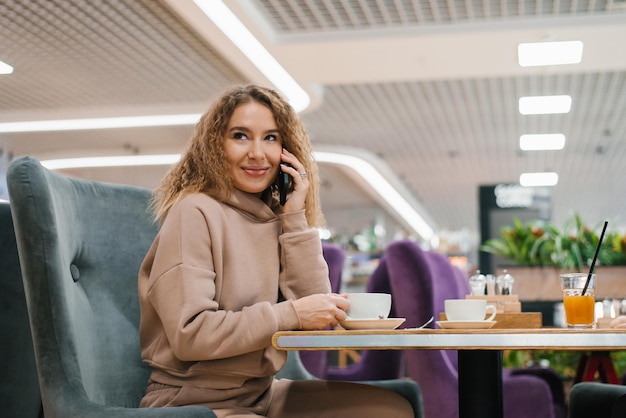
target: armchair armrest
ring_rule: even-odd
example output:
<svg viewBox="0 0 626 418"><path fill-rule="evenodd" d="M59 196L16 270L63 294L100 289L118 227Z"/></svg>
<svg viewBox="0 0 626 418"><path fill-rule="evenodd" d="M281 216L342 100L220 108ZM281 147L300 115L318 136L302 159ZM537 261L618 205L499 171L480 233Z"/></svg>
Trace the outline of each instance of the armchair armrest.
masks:
<svg viewBox="0 0 626 418"><path fill-rule="evenodd" d="M51 416L79 417L84 418L139 418L143 417L182 418L218 418L210 408L199 406L190 406L155 408L135 408L111 406L106 406L94 403L84 399L73 399L71 402L63 403L63 407L59 408L60 402L56 402L55 405L51 405L55 410Z"/></svg>

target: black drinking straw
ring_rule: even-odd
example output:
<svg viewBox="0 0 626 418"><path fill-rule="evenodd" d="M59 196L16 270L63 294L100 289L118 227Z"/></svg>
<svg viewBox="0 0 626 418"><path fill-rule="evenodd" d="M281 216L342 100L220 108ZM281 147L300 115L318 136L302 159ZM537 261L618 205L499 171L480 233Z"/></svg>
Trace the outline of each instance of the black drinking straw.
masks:
<svg viewBox="0 0 626 418"><path fill-rule="evenodd" d="M591 278L593 271L599 252L608 223L608 221L605 221L594 256L591 265L587 279L584 287L581 294L582 295L584 296L590 283Z"/></svg>

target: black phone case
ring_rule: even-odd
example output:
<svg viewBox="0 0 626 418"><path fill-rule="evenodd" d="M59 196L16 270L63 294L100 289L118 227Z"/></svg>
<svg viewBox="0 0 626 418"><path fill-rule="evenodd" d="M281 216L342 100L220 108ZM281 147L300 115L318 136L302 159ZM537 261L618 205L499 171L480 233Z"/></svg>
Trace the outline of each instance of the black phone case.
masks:
<svg viewBox="0 0 626 418"><path fill-rule="evenodd" d="M279 201L280 205L285 205L287 198L287 194L290 184L290 175L282 171L282 163L279 169L278 180L279 197Z"/></svg>

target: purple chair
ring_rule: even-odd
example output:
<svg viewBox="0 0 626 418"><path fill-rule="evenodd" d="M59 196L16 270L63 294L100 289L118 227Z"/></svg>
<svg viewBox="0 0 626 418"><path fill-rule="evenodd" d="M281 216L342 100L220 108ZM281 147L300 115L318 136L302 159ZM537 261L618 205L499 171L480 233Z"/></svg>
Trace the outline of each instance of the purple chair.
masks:
<svg viewBox="0 0 626 418"><path fill-rule="evenodd" d="M374 380L397 379L403 376L402 357L402 351L390 350L363 350L359 361L351 364L345 368L329 367L326 376L327 380L340 380L357 381ZM366 288L367 293L391 293L386 261L383 257L369 279ZM392 294L392 305L389 317L396 317L395 307Z"/></svg>
<svg viewBox="0 0 626 418"><path fill-rule="evenodd" d="M342 277L346 256L344 249L340 245L329 243L323 243L322 246L323 256L328 265L329 273L329 277L331 284L331 289L333 293L339 293L341 289Z"/></svg>
<svg viewBox="0 0 626 418"><path fill-rule="evenodd" d="M402 240L391 243L384 254L387 260L389 277L397 315L407 318L406 327L418 326L433 316L438 319L439 312L443 312L444 299L464 297L469 291L469 284L462 280L445 256L432 251L423 251L414 241ZM452 350L406 350L404 354L407 364L408 375L420 385L423 393L425 417L457 418L459 405L458 392L458 363L457 352ZM548 383L539 377L528 375L513 375L504 371L502 381L505 418L556 418L553 398Z"/></svg>
<svg viewBox="0 0 626 418"><path fill-rule="evenodd" d="M339 293L341 288L341 281L346 255L342 247L338 245L330 243L322 243L323 256L328 266L332 293ZM325 350L321 351L304 351L300 352L300 359L305 368L314 376L321 379L326 379L329 352Z"/></svg>

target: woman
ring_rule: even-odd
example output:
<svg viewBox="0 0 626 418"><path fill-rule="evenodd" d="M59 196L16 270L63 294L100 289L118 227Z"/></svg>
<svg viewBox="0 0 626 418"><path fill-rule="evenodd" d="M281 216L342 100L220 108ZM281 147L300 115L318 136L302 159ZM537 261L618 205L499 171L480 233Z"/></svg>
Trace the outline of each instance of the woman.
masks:
<svg viewBox="0 0 626 418"><path fill-rule="evenodd" d="M369 386L335 382L274 380L274 376L286 362L286 354L271 347L271 337L276 331L298 329L323 329L345 319L348 302L343 295L330 294L327 266L322 256L320 239L315 227L323 224L317 189L318 176L311 145L302 123L287 102L273 90L248 85L227 91L201 119L181 160L167 175L155 194L154 209L161 228L141 267L139 278L141 313L140 335L143 358L153 370L141 407L204 405L213 409L219 417L248 416L288 417L325 416L412 416L413 412L407 401L394 393ZM276 180L280 168L291 177L292 187L284 205L279 204Z"/></svg>

